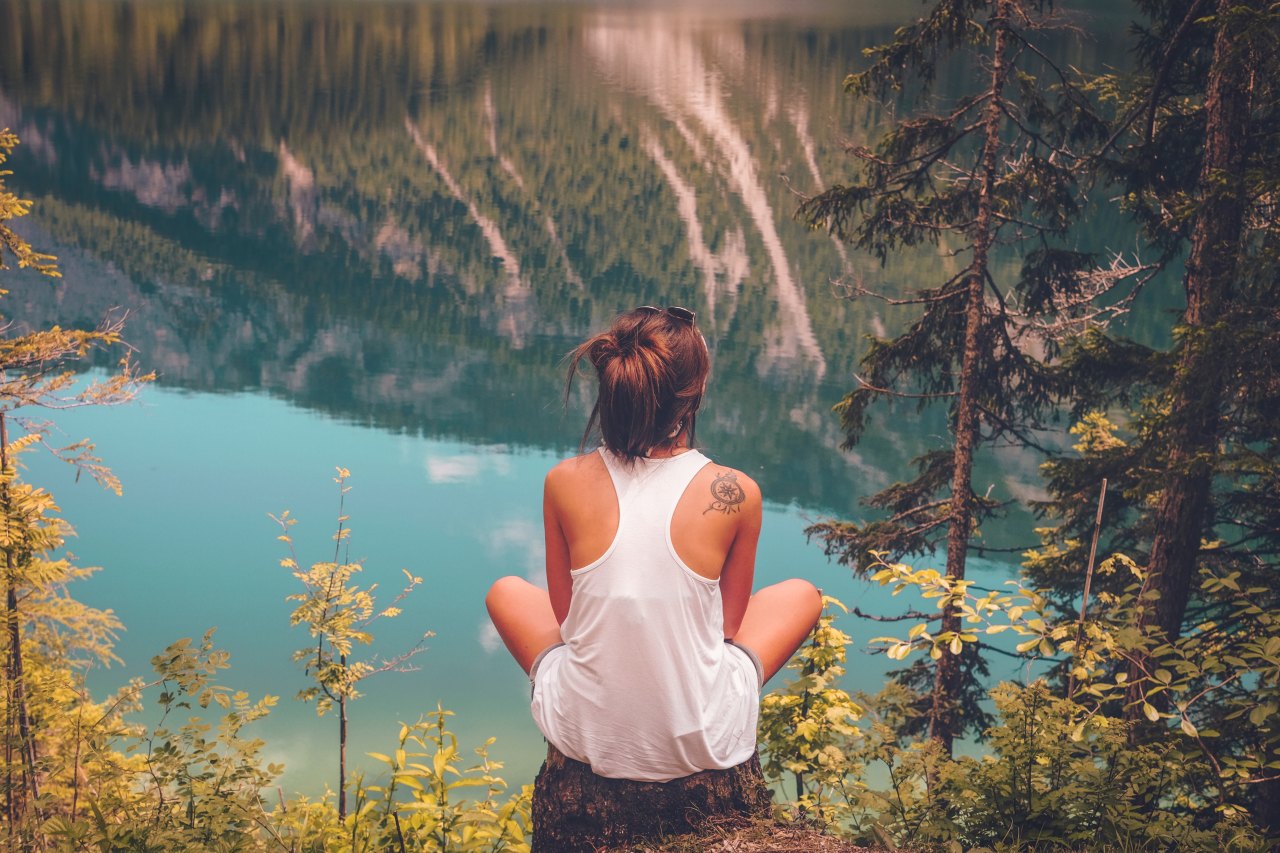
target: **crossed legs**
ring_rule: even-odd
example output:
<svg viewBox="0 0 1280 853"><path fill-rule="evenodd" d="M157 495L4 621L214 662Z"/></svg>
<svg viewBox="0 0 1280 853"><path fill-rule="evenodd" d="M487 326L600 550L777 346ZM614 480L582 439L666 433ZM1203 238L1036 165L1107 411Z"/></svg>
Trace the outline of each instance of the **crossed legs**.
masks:
<svg viewBox="0 0 1280 853"><path fill-rule="evenodd" d="M498 579L491 587L486 597L486 604L491 620L511 655L527 674L538 654L550 646L561 641L560 627L555 617L547 591L519 577L509 576Z"/></svg>
<svg viewBox="0 0 1280 853"><path fill-rule="evenodd" d="M760 589L751 597L734 641L751 649L760 658L766 682L783 668L796 650L807 638L821 616L822 608L821 594L811 582L794 578Z"/></svg>
<svg viewBox="0 0 1280 853"><path fill-rule="evenodd" d="M734 641L751 649L760 658L766 681L779 671L809 634L821 615L821 595L811 582L799 579L791 579L759 590L751 598ZM519 577L509 576L494 582L486 597L486 605L492 621L507 649L527 674L538 654L561 639L560 631L546 591Z"/></svg>

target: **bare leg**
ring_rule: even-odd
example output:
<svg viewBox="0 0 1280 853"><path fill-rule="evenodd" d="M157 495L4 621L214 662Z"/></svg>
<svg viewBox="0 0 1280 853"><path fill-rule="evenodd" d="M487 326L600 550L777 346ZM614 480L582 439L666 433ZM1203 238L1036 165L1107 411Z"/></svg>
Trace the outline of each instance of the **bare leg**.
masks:
<svg viewBox="0 0 1280 853"><path fill-rule="evenodd" d="M486 597L486 605L491 619L508 650L525 672L528 673L537 655L550 646L561 641L560 627L555 617L547 592L520 577L508 576L499 579L491 587Z"/></svg>
<svg viewBox="0 0 1280 853"><path fill-rule="evenodd" d="M751 598L734 641L751 649L760 658L766 682L785 665L795 651L805 640L817 622L822 612L821 594L812 583L800 579L791 579L759 590Z"/></svg>

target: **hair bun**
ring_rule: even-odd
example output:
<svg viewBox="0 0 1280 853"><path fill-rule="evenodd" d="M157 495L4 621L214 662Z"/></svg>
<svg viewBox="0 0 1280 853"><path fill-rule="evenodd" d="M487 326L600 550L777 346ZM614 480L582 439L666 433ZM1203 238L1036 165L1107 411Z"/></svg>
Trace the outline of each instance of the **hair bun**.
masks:
<svg viewBox="0 0 1280 853"><path fill-rule="evenodd" d="M597 368L603 367L606 362L615 359L630 359L642 352L653 352L661 359L669 358L669 348L664 341L651 330L639 328L614 330L598 335L592 342L590 349L590 361Z"/></svg>
<svg viewBox="0 0 1280 853"><path fill-rule="evenodd" d="M620 316L609 329L590 338L573 352L566 387L566 400L580 360L586 360L595 368L599 382L596 403L584 434L583 445L596 425L606 446L632 460L670 439L672 429L683 423L688 424L688 437L693 440L692 420L701 401L709 365L705 342L691 323L671 323L665 315L637 310Z"/></svg>
<svg viewBox="0 0 1280 853"><path fill-rule="evenodd" d="M591 343L588 354L590 363L597 368L601 368L609 361L624 355L623 348L615 335L606 333L597 336Z"/></svg>

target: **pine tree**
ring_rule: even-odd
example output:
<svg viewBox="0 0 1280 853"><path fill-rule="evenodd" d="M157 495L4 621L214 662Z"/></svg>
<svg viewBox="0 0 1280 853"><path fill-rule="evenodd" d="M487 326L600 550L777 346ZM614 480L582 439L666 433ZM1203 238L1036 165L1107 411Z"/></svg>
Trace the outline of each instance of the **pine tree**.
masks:
<svg viewBox="0 0 1280 853"><path fill-rule="evenodd" d="M1051 40L1069 29L1048 4L1031 0L942 0L923 19L898 31L895 42L872 51L870 67L847 78L846 89L859 97L896 98L919 105L918 111L893 123L874 149L853 148L860 169L856 182L832 188L802 203L800 216L884 260L894 253L925 243L967 259L958 273L904 298L892 298L857 285L850 295L883 299L918 312L898 338L873 340L861 361L859 384L838 406L849 447L867 430L867 409L877 400L897 398L948 405L950 446L923 455L915 479L893 485L868 500L889 517L865 522L826 522L811 529L841 561L858 568L872 549L896 556L928 553L945 542L947 576L963 579L971 542L1002 503L973 489L973 460L982 447L1008 443L1036 446L1035 429L1053 407L1057 391L1042 359L1055 353L1064 335L1100 314L1095 298L1143 270L1072 248L1064 238L1085 203L1074 171L1083 164L1077 150L1101 143L1106 131L1074 75L1051 60ZM975 676L983 671L975 643L965 641L961 654L942 654L935 663L925 719L931 736L949 749L954 736L983 722ZM977 57L966 66L945 65L947 75L968 74L966 93L940 109L930 109L931 87L946 56L970 50ZM1001 281L996 274L996 253L1011 245L1023 258L1017 281ZM937 635L964 640L957 614L944 608Z"/></svg>
<svg viewBox="0 0 1280 853"><path fill-rule="evenodd" d="M1057 459L1047 467L1052 498L1040 510L1060 523L1046 532L1046 547L1033 554L1028 568L1038 584L1055 589L1064 607L1080 590L1084 529L1093 522L1090 496L1103 476L1112 482L1104 524L1110 550L1124 552L1146 568L1137 632L1145 637L1131 657L1126 713L1133 722L1142 720L1143 694L1152 688L1153 656L1194 625L1204 641L1226 649L1252 631L1247 621L1200 592L1204 572L1253 591L1260 613L1276 610L1275 573L1280 546L1280 287L1275 197L1280 181L1280 102L1276 82L1280 77L1280 13L1260 0L1192 0L1138 3L1149 24L1138 30L1136 75L1105 82L1126 106L1098 165L1102 176L1122 189L1122 196L1148 243L1159 250L1164 265L1186 256L1182 285L1187 302L1174 327L1173 346L1165 352L1095 330L1072 346L1063 361L1082 421L1080 457ZM1235 718L1212 720L1222 730L1221 749L1267 750L1264 732ZM1263 825L1280 828L1280 788L1275 780L1258 779L1255 791L1255 815ZM1222 691L1218 707L1227 708L1231 691ZM1150 701L1159 709L1165 702L1158 692Z"/></svg>

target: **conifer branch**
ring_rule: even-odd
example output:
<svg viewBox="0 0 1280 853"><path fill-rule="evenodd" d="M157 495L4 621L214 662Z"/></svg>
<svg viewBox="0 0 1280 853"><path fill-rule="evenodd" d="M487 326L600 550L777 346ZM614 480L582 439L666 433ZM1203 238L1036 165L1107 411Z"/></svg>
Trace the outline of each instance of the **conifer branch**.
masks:
<svg viewBox="0 0 1280 853"><path fill-rule="evenodd" d="M945 507L951 502L947 499L940 499L910 507L897 513L888 520L892 523L897 523L929 511ZM947 521L944 517L939 516L923 524L915 526L910 530L927 530Z"/></svg>
<svg viewBox="0 0 1280 853"><path fill-rule="evenodd" d="M1028 429L1017 424L1000 415L994 409L979 403L979 409L986 420L1002 432L1016 437L1018 444L1026 446L1046 455L1052 455L1052 448L1047 447L1034 438Z"/></svg>
<svg viewBox="0 0 1280 853"><path fill-rule="evenodd" d="M1080 94L1071 77L1067 75L1057 63L1032 41L1024 36L1022 30L1010 29L1010 36L1036 55L1059 79L1068 94L1078 97ZM1087 34L1083 29L1064 20L1060 20L1050 24L1033 22L1023 14L1027 30L1039 32L1050 31L1067 32L1078 37L1083 37Z"/></svg>
<svg viewBox="0 0 1280 853"><path fill-rule="evenodd" d="M1159 96L1173 62L1176 50L1193 22L1198 18L1205 0L1195 0L1167 45L1160 65L1153 80L1146 108L1147 116L1143 139L1146 145L1153 141L1155 119L1159 101Z"/></svg>

